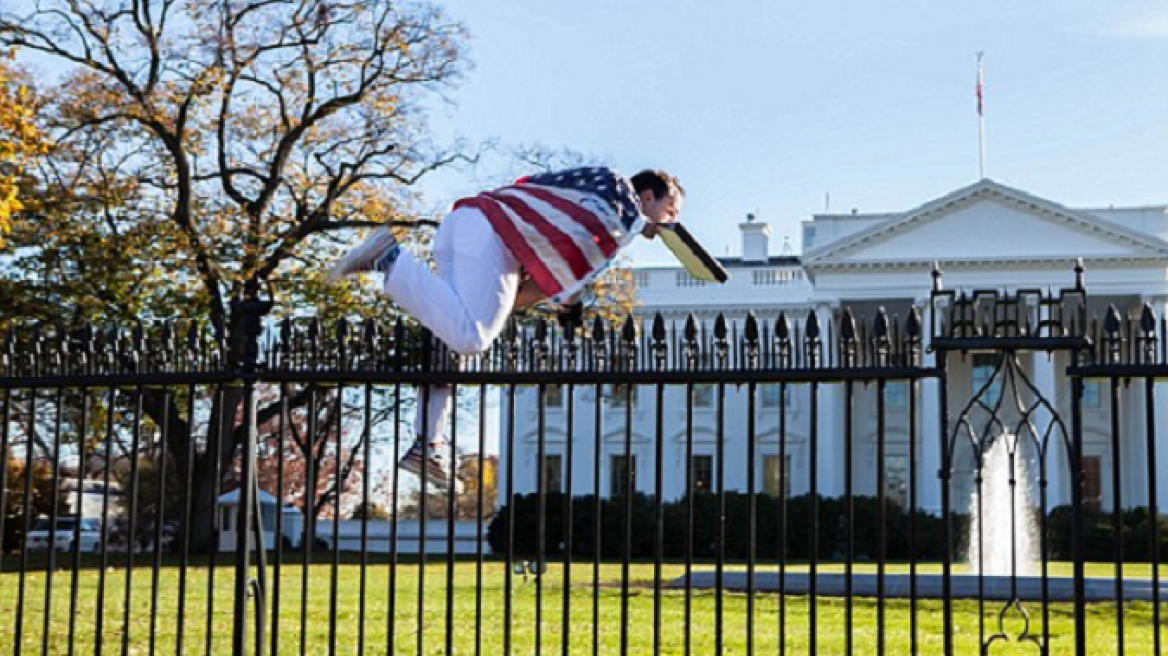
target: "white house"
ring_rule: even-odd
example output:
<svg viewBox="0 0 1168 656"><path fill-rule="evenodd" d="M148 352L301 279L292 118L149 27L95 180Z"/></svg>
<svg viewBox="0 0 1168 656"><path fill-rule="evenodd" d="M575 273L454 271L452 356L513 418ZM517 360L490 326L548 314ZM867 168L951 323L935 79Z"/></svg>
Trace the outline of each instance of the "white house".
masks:
<svg viewBox="0 0 1168 656"><path fill-rule="evenodd" d="M742 256L722 259L732 278L725 286L697 282L679 267L636 269L642 316L658 314L681 323L691 313L708 323L720 313L740 322L749 310L768 323L784 311L800 323L813 311L822 323L837 320L843 307L850 307L857 318L871 321L879 308L903 320L915 306L928 322L933 263L941 264L946 289L1058 289L1071 286L1076 257L1085 263L1091 312L1100 313L1110 304L1134 313L1147 301L1161 317L1168 309L1168 206L1074 210L987 179L903 212L882 214L823 214L803 222L803 255L771 255L769 226L751 219L741 224ZM812 415L808 387L797 384L782 402L775 386L761 386L756 404L757 458L747 463L747 400L745 392L728 386L725 403L726 489L746 491L748 466L755 468L756 490L776 494L783 466L790 495L810 490L810 426L818 426L818 490L828 496L844 494L845 385L825 383L820 389L817 417ZM1147 484L1142 391L1125 391L1118 414L1124 430L1117 451L1112 448L1109 399L1102 385L1089 382L1084 399L1086 500L1108 509L1112 495L1112 459L1118 453L1123 506L1147 504ZM626 460L624 395L608 393L603 401L599 486L592 475L597 446L592 408L594 389L576 389L573 495L618 492L622 487ZM921 383L916 396L919 507L939 512L940 426L936 382ZM887 387L884 472L890 499L904 501L909 473L909 385L894 382ZM855 494L875 494L877 481L876 390L858 385L855 390L852 483ZM676 498L685 492L686 425L684 390L673 387L664 395L664 497ZM632 454L636 489L650 494L654 488L656 392L652 386L634 391ZM696 487L714 489L717 389L701 385L695 392L693 463ZM531 492L537 488L536 393L520 387L515 425L515 492ZM1069 423L1071 401L1065 355L1023 353L1023 371ZM564 488L566 454L563 392L553 389L547 396L547 489ZM948 360L951 405L968 400L993 371L996 355L975 353ZM1048 460L1050 506L1070 503L1067 462L1060 457ZM956 450L955 503L963 507L972 488L973 453ZM780 461L779 402L786 403L785 463ZM1168 417L1168 392L1157 386L1154 399L1159 417ZM1157 450L1157 470L1168 471L1168 447ZM1160 485L1160 505L1168 504L1168 486ZM503 415L500 436L510 429ZM513 461L502 453L502 468Z"/></svg>

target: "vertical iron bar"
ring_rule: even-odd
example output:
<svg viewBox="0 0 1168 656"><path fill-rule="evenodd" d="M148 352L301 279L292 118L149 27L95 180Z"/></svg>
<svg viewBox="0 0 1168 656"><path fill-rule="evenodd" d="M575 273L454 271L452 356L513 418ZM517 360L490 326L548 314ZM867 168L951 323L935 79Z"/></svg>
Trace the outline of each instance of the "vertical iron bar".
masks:
<svg viewBox="0 0 1168 656"><path fill-rule="evenodd" d="M28 535L31 530L31 516L33 511L31 503L33 491L32 482L34 475L33 452L33 436L35 432L36 400L37 388L29 390L29 406L28 425L25 441L25 457L26 463L24 472L25 480L22 520L24 525L22 535L16 625L14 651L14 656L21 656L23 639L24 613L28 567Z"/></svg>
<svg viewBox="0 0 1168 656"><path fill-rule="evenodd" d="M686 483L685 582L685 590L684 655L690 656L692 649L692 578L695 514L694 448L693 412L694 408L694 384L691 382L686 384L686 451L685 455Z"/></svg>
<svg viewBox="0 0 1168 656"><path fill-rule="evenodd" d="M360 561L358 629L357 644L357 654L365 654L365 629L367 609L368 557L368 530L371 509L370 488L372 461L372 416L373 394L372 384L367 382L364 387L364 412L362 420L363 450L362 456L364 469L362 477L362 511ZM277 652L273 651L273 656L278 656ZM282 534L277 530L278 537Z"/></svg>
<svg viewBox="0 0 1168 656"><path fill-rule="evenodd" d="M104 448L102 514L101 559L96 601L95 626L95 655L101 656L104 646L106 574L109 567L109 546L108 542L110 518L109 510L109 493L111 480L114 422L114 412L116 397L116 389L111 385L108 389L106 432Z"/></svg>
<svg viewBox="0 0 1168 656"><path fill-rule="evenodd" d="M77 507L75 515L75 526L69 612L68 647L68 656L73 656L75 649L77 611L81 573L80 523L84 515L84 487L86 464L86 439L89 416L89 388L83 385L80 390L81 398L78 444L77 450L78 454L77 489ZM4 461L0 466L7 469L7 449L0 445L0 456ZM4 500L0 497L0 515L4 514ZM3 494L3 481L0 481L0 495ZM2 524L0 526L0 536L3 536Z"/></svg>
<svg viewBox="0 0 1168 656"><path fill-rule="evenodd" d="M941 372L938 380L939 406L940 404L938 440L940 440L941 464L937 477L941 486L943 519L945 526L945 536L942 567L943 579L943 602L944 654L953 654L954 627L952 597L952 564L954 541L953 519L951 504L950 478L952 469L950 458L948 431L949 423L946 368L947 364L947 352L939 349L936 354L936 363Z"/></svg>
<svg viewBox="0 0 1168 656"><path fill-rule="evenodd" d="M535 568L534 649L535 656L540 656L542 645L542 620L543 592L542 576L545 561L544 556L546 548L546 497L547 485L546 474L547 464L546 435L546 383L539 383L537 387L537 469L536 474L537 518L536 551L534 561Z"/></svg>
<svg viewBox="0 0 1168 656"><path fill-rule="evenodd" d="M188 384L186 443L186 462L182 488L181 506L182 510L181 529L182 541L179 562L179 579L175 653L184 654L187 584L188 569L190 564L190 543L192 519L194 464L196 458L195 421L195 410L196 384ZM279 653L273 648L272 654Z"/></svg>
<svg viewBox="0 0 1168 656"><path fill-rule="evenodd" d="M430 386L424 385L419 387L422 397L418 412L422 412L421 433L417 438L422 446L420 485L418 555L418 595L416 607L417 619L416 654L425 654L425 579L427 560L426 548L427 544L428 496L430 451L430 431L429 420L430 404L432 403ZM431 340L428 334L423 334L424 343L428 345ZM428 365L430 362L428 348L424 356Z"/></svg>
<svg viewBox="0 0 1168 656"><path fill-rule="evenodd" d="M400 469L399 464L401 457L400 449L401 443L401 408L402 404L401 383L394 384L393 429L393 458L392 463L393 471L392 496L392 523L390 527L388 599L387 624L387 654L396 654L397 616L398 535L399 523ZM401 344L396 344L395 349L402 349Z"/></svg>
<svg viewBox="0 0 1168 656"><path fill-rule="evenodd" d="M845 651L849 656L854 653L854 606L853 581L855 553L854 490L853 486L854 470L854 427L853 423L854 407L854 381L848 380L845 384L845 403L842 409L844 417L845 520L847 532L845 570L845 629L844 633Z"/></svg>
<svg viewBox="0 0 1168 656"><path fill-rule="evenodd" d="M476 514L476 546L475 581L475 656L482 656L482 631L483 627L482 616L483 558L484 487L486 478L484 453L486 449L487 396L488 392L486 386L479 386L479 425L477 467Z"/></svg>
<svg viewBox="0 0 1168 656"><path fill-rule="evenodd" d="M725 384L719 382L717 388L716 437L716 474L717 504L716 527L715 618L715 653L720 654L724 653L724 581L726 530L725 450L725 425L724 415L725 405Z"/></svg>
<svg viewBox="0 0 1168 656"><path fill-rule="evenodd" d="M746 648L748 656L752 656L754 652L755 578L757 529L756 484L756 457L757 445L755 407L756 383L752 382L748 386L748 395L747 458L748 524L747 598L746 637Z"/></svg>
<svg viewBox="0 0 1168 656"><path fill-rule="evenodd" d="M315 384L309 383L307 427L302 445L302 456L305 460L305 499L303 507L304 517L302 536L302 556L300 626L300 639L299 650L300 656L308 656L308 607L310 576L314 543L316 539L316 502L317 482L316 457L317 426L319 410L317 406L319 389Z"/></svg>
<svg viewBox="0 0 1168 656"><path fill-rule="evenodd" d="M1086 626L1085 557L1084 548L1085 536L1083 518L1083 469L1082 399L1084 391L1084 379L1080 376L1072 376L1072 410L1073 428L1071 458L1072 488L1072 539L1074 554L1074 576L1075 652L1076 656L1086 656Z"/></svg>
<svg viewBox="0 0 1168 656"><path fill-rule="evenodd" d="M918 430L917 423L917 395L921 388L918 379L909 380L909 508L908 522L909 539L910 629L910 653L914 656L918 653L918 631L917 564L916 544L917 530L916 521L918 500L917 481L918 472L917 451Z"/></svg>
<svg viewBox="0 0 1168 656"><path fill-rule="evenodd" d="M129 519L125 592L123 603L122 656L128 656L131 639L130 623L131 615L132 579L135 563L135 549L137 542L137 530L139 471L143 402L143 389L139 384L134 391L134 419L132 431Z"/></svg>
<svg viewBox="0 0 1168 656"><path fill-rule="evenodd" d="M337 634L339 582L340 540L340 516L341 506L340 501L343 490L342 466L343 462L343 446L344 384L338 384L336 390L334 431L336 431L333 459L332 503L333 507L331 551L328 642L328 655L333 656L337 653ZM326 426L322 442L327 443L329 427Z"/></svg>
<svg viewBox="0 0 1168 656"><path fill-rule="evenodd" d="M1121 491L1121 481L1120 448L1121 430L1119 418L1120 398L1119 388L1120 380L1116 377L1111 377L1111 432L1112 490L1113 546L1115 562L1116 627L1117 653L1124 654L1125 639L1123 611L1124 601L1123 592L1124 588L1123 577L1124 546L1123 533L1123 511Z"/></svg>
<svg viewBox="0 0 1168 656"><path fill-rule="evenodd" d="M655 456L654 523L655 527L654 550L654 597L653 620L653 654L660 654L661 644L661 623L662 615L661 599L662 589L661 585L664 542L664 513L663 506L664 484L664 385L659 383L656 387L655 444Z"/></svg>
<svg viewBox="0 0 1168 656"><path fill-rule="evenodd" d="M785 656L786 637L786 583L787 529L787 488L789 484L787 462L787 409L786 405L788 390L786 381L779 384L779 490L778 525L779 533L779 561L778 636L779 656Z"/></svg>
<svg viewBox="0 0 1168 656"><path fill-rule="evenodd" d="M1144 380L1145 417L1147 450L1146 454L1150 526L1150 535L1153 583L1152 588L1152 603L1154 635L1154 645L1153 654L1161 654L1160 585L1160 546L1158 513L1156 470L1156 434L1154 385L1156 380L1148 375Z"/></svg>
<svg viewBox="0 0 1168 656"><path fill-rule="evenodd" d="M514 479L515 457L515 384L507 386L507 437L506 452L507 456L505 484L506 489L507 527L506 568L504 576L504 612L503 639L505 656L510 656L512 652L512 617L513 571L515 560L515 522L516 514L514 506L516 501Z"/></svg>
<svg viewBox="0 0 1168 656"><path fill-rule="evenodd" d="M599 600L600 582L600 571L602 539L601 461L603 457L602 424L603 383L597 383L595 392L594 419L594 445L593 482L594 486L593 503L593 540L592 631L592 648L593 656L600 654L599 646L600 608Z"/></svg>
<svg viewBox="0 0 1168 656"><path fill-rule="evenodd" d="M887 504L885 471L886 449L886 379L880 379L878 383L877 410L877 458L876 456L878 509L877 564L877 655L882 656L885 652L886 619L885 592L886 542Z"/></svg>
<svg viewBox="0 0 1168 656"><path fill-rule="evenodd" d="M566 413L566 429L565 446L566 454L563 501L564 499L563 540L564 547L563 558L564 577L563 584L562 635L562 656L568 656L570 652L571 607L573 539L573 502L574 440L574 384L568 383L565 388L567 406Z"/></svg>
<svg viewBox="0 0 1168 656"><path fill-rule="evenodd" d="M3 391L3 409L0 413L0 450L0 498L0 576L4 575L4 559L3 538L5 534L5 520L7 513L9 494L8 487L9 483L8 476L10 457L9 448L11 388L5 387Z"/></svg>
<svg viewBox="0 0 1168 656"><path fill-rule="evenodd" d="M162 547L163 527L165 520L165 507L167 476L167 440L169 433L171 390L167 388L162 391L163 407L159 435L160 445L156 467L158 493L155 512L154 555L152 578L151 603L150 640L149 653L154 656L157 635L157 617L160 588L160 573L162 565Z"/></svg>
<svg viewBox="0 0 1168 656"><path fill-rule="evenodd" d="M457 489L459 468L458 443L458 385L452 385L450 390L451 398L450 456L451 469L448 484L448 499L446 535L446 631L446 654L453 654L455 575L455 523L457 508Z"/></svg>
<svg viewBox="0 0 1168 656"><path fill-rule="evenodd" d="M632 535L632 503L635 481L634 475L635 467L632 449L632 413L634 384L628 383L625 387L625 428L624 445L625 463L623 489L624 532L622 553L621 602L621 611L620 650L621 656L626 656L628 652L630 558Z"/></svg>
<svg viewBox="0 0 1168 656"><path fill-rule="evenodd" d="M810 520L809 558L810 562L809 579L809 635L810 653L818 653L818 640L817 631L818 609L817 586L819 541L818 472L818 418L819 384L816 380L810 383L810 406L809 410L810 424L809 438Z"/></svg>
<svg viewBox="0 0 1168 656"><path fill-rule="evenodd" d="M60 484L61 419L62 415L63 387L57 387L55 398L55 414L53 434L53 453L50 460L52 477L51 492L49 550L47 556L45 599L42 636L42 654L47 655L52 613L52 599L54 572L56 568L56 526L58 515L58 501L60 497ZM72 550L76 551L79 547L76 537L80 518L76 517L74 521L74 537ZM18 640L22 636L16 636Z"/></svg>

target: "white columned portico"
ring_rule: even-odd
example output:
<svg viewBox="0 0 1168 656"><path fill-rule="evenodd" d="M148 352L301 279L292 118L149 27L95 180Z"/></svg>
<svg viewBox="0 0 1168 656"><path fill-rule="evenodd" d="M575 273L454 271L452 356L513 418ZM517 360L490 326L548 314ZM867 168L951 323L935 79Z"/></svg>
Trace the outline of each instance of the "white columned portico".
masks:
<svg viewBox="0 0 1168 656"><path fill-rule="evenodd" d="M934 378L921 380L919 387L917 426L918 436L917 492L918 496L917 506L924 511L935 514L941 514L941 483L940 479L942 444L947 437L947 429L942 429L940 410L940 381ZM930 297L915 299L914 304L922 316L922 366L936 366L936 355L931 352L932 342L933 311Z"/></svg>

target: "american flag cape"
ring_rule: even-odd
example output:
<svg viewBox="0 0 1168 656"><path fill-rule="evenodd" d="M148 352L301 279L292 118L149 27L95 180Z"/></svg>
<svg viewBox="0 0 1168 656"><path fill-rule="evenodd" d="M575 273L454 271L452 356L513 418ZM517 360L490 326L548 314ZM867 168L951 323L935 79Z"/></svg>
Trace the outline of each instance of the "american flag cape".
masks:
<svg viewBox="0 0 1168 656"><path fill-rule="evenodd" d="M527 271L538 286L555 304L571 298L602 273L620 249L627 245L641 230L644 222L631 182L610 169L595 166L522 178L515 184L458 201L454 208L471 207L481 211L510 251Z"/></svg>

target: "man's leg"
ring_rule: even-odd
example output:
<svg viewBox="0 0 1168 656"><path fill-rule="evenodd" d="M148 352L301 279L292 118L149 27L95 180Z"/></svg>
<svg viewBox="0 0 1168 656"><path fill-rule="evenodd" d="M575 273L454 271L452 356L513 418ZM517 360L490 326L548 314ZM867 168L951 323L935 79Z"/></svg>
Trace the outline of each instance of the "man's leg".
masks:
<svg viewBox="0 0 1168 656"><path fill-rule="evenodd" d="M438 270L436 277L427 264L403 252L386 277L385 290L398 304L456 352L469 355L484 351L501 332L513 308L519 283L519 264L505 247L483 215L476 210L464 209L451 214L436 234L434 254ZM420 390L415 425L418 440L402 460L402 467L419 475L423 466L429 468L428 479L444 487L450 473L444 459L449 450L444 438L455 400L450 386L430 386Z"/></svg>
<svg viewBox="0 0 1168 656"><path fill-rule="evenodd" d="M435 256L438 266L438 275L434 274L427 263L407 252L401 253L386 275L384 289L400 306L454 351L464 355L473 355L486 350L502 330L513 309L519 284L520 264L508 250L482 213L475 209L463 208L450 214L439 229L435 239Z"/></svg>

